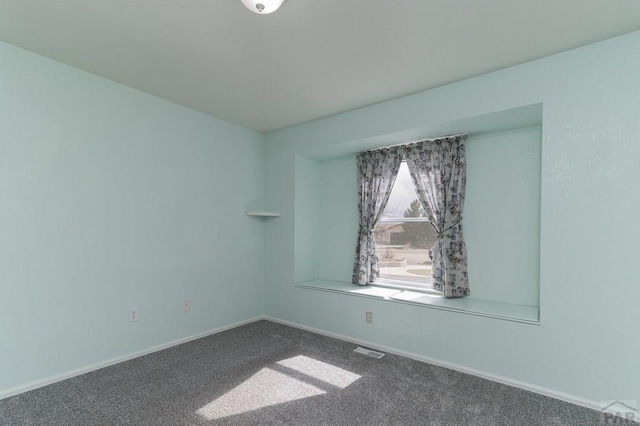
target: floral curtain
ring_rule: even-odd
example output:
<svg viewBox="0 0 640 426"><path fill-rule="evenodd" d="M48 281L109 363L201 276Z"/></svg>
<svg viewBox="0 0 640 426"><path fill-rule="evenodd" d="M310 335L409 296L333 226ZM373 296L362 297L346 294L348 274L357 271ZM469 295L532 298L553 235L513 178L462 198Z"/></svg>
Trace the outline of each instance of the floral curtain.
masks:
<svg viewBox="0 0 640 426"><path fill-rule="evenodd" d="M357 155L359 202L358 206L360 219L352 282L361 285L366 285L379 276L378 263L373 232L376 224L383 212L388 200L402 160L402 150L396 147L363 152Z"/></svg>
<svg viewBox="0 0 640 426"><path fill-rule="evenodd" d="M409 144L405 148L405 158L420 201L438 235L431 252L433 261L432 280L434 289L442 291L445 297L462 297L470 294L468 282L466 248L463 236L462 215L465 195L466 173L465 151L466 134Z"/></svg>

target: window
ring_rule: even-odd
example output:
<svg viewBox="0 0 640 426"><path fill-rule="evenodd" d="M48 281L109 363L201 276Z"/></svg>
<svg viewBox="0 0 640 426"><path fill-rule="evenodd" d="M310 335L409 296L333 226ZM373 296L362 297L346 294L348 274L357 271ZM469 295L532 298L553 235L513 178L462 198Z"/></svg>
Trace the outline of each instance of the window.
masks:
<svg viewBox="0 0 640 426"><path fill-rule="evenodd" d="M382 223L387 223L387 228L379 229L378 236L385 245L382 257L386 258L384 275L387 279L400 278L401 282L413 282L425 288L428 284L446 297L463 297L469 294L466 248L462 227L462 214L466 177L465 147L466 135L457 135L362 152L357 155L358 175L358 210L360 215L352 282L361 285L366 285L380 278L379 256L375 241L377 226L388 208L390 209ZM417 201L418 197L438 234L430 256L428 223ZM403 258L396 258L395 250L402 250ZM388 202L393 192L398 192L392 203Z"/></svg>
<svg viewBox="0 0 640 426"><path fill-rule="evenodd" d="M376 283L391 283L431 288L431 282L432 264L429 252L435 242L437 234L427 218L418 198L407 164L403 161L400 166L391 194L382 216L376 225L374 232L380 275Z"/></svg>

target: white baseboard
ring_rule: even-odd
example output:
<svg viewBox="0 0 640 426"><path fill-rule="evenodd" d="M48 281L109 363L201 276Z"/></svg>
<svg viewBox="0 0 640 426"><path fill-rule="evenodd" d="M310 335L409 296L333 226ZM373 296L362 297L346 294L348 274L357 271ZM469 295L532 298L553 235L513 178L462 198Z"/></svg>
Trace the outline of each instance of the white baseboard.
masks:
<svg viewBox="0 0 640 426"><path fill-rule="evenodd" d="M90 365L35 381L24 384L4 391L0 391L0 400L22 393L67 379L116 364L172 347L205 337L244 325L261 320L266 318L259 316L250 319L220 327L215 329L172 341L166 343L113 358Z"/></svg>
<svg viewBox="0 0 640 426"><path fill-rule="evenodd" d="M401 350L376 343L295 323L269 316L256 317L183 338L107 360L87 366L32 382L0 392L0 400L25 392L119 363L218 333L244 325L261 320L266 320L304 330L390 353L450 369L539 394L588 408L598 410L602 408L601 403L540 386L448 362L414 353Z"/></svg>
<svg viewBox="0 0 640 426"><path fill-rule="evenodd" d="M579 397L540 386L471 368L410 352L405 351L352 337L315 328L268 316L264 316L263 319L311 332L364 346L376 350L391 353L419 361L457 371L525 390L581 406L599 411L603 408L600 402Z"/></svg>

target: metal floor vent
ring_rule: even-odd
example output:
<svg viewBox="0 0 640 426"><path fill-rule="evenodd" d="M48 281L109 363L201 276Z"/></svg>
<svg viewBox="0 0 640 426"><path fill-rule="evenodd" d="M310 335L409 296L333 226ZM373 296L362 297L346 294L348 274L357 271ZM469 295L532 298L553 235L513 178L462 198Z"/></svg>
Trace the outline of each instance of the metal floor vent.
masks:
<svg viewBox="0 0 640 426"><path fill-rule="evenodd" d="M353 351L373 358L379 359L382 358L385 354L383 353L364 348L360 347L359 347Z"/></svg>

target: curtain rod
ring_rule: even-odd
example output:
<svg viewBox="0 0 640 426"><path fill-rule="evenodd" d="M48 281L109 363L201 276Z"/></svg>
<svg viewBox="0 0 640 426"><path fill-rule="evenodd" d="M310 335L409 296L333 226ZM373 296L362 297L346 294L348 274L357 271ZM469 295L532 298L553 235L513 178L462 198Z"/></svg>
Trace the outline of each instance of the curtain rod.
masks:
<svg viewBox="0 0 640 426"><path fill-rule="evenodd" d="M442 139L459 137L464 136L469 136L465 133L456 133L458 134L447 135L439 137L422 139L406 142L399 143L382 147L374 148L366 150L360 152L367 152L380 150L394 148L394 147L410 145L410 144L430 141L434 141Z"/></svg>

